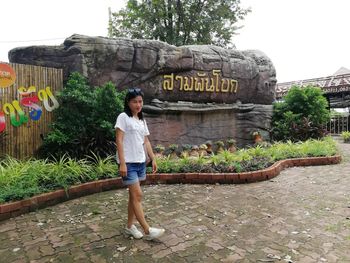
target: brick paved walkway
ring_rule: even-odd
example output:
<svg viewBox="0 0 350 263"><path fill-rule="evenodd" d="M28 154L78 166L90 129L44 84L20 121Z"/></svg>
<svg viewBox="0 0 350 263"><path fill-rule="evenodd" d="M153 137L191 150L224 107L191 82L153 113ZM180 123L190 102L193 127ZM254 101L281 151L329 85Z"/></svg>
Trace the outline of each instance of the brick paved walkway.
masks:
<svg viewBox="0 0 350 263"><path fill-rule="evenodd" d="M147 186L143 187L145 195L144 205L147 216L151 225L164 227L167 233L157 242L127 239L122 233L126 218L127 190L120 190L105 192L70 201L15 218L0 223L0 263L29 262L154 262L350 262L350 144L339 144L345 158L340 165L292 168L285 170L274 180L246 185L167 185Z"/></svg>

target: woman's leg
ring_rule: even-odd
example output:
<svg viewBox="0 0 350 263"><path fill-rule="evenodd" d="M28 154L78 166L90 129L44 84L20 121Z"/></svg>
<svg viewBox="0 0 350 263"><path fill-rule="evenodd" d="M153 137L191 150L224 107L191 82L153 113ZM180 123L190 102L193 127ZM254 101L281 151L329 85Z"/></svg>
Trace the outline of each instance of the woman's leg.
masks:
<svg viewBox="0 0 350 263"><path fill-rule="evenodd" d="M128 220L127 227L130 229L133 224L135 219L135 215L133 206L131 200L132 199L130 190L129 191L128 211Z"/></svg>
<svg viewBox="0 0 350 263"><path fill-rule="evenodd" d="M146 221L145 219L143 210L141 202L142 200L142 191L139 183L138 183L127 186L129 187L129 194L128 215L128 226L129 228L132 224L129 223L133 221L134 215L144 230L145 234L149 234L149 226ZM133 212L130 210L133 209Z"/></svg>

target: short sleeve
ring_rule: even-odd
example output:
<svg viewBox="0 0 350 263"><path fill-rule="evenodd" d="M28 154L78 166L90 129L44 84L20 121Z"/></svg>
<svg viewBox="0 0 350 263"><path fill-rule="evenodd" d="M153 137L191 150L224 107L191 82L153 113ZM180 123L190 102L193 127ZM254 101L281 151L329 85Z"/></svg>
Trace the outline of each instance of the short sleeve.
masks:
<svg viewBox="0 0 350 263"><path fill-rule="evenodd" d="M118 128L124 132L125 132L127 127L126 118L127 115L125 113L121 113L117 118L116 123L114 127L116 129Z"/></svg>
<svg viewBox="0 0 350 263"><path fill-rule="evenodd" d="M148 129L148 127L146 121L147 120L144 120L145 132L145 136L151 135L150 134L150 133Z"/></svg>

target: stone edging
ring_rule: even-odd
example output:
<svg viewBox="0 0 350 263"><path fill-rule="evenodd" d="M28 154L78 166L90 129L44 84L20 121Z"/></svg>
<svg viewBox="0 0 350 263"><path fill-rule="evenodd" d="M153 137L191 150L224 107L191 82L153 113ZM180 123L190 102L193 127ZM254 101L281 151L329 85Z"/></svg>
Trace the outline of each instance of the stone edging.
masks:
<svg viewBox="0 0 350 263"><path fill-rule="evenodd" d="M169 184L183 183L204 184L213 184L217 183L226 184L252 183L253 182L268 180L278 175L285 168L296 166L307 166L318 165L337 164L341 162L341 156L338 155L330 157L322 157L300 158L282 160L275 163L271 166L265 169L257 171L238 173L198 173L148 174L146 180L141 184L154 184L158 183ZM121 178L114 178L90 182L75 186L70 187L67 192L63 189L52 192L41 194L28 199L7 203L0 205L0 221L42 208L87 195L109 190L124 188Z"/></svg>

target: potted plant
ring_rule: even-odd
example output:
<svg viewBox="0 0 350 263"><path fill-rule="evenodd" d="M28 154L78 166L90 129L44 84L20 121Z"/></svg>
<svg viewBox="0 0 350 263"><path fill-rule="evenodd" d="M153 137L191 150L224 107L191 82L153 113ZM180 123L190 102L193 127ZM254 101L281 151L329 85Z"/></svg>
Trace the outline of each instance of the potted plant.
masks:
<svg viewBox="0 0 350 263"><path fill-rule="evenodd" d="M176 151L178 149L178 145L176 144L170 144L168 148L170 152L170 157L174 159L177 158L178 158Z"/></svg>
<svg viewBox="0 0 350 263"><path fill-rule="evenodd" d="M159 144L155 146L155 156L158 158L162 158L163 156L163 155L165 148L163 145Z"/></svg>
<svg viewBox="0 0 350 263"><path fill-rule="evenodd" d="M207 150L208 148L206 144L201 144L199 147L199 156L207 156L208 154Z"/></svg>
<svg viewBox="0 0 350 263"><path fill-rule="evenodd" d="M190 157L194 157L198 158L199 156L199 151L198 153L199 147L197 145L193 145L189 154Z"/></svg>
<svg viewBox="0 0 350 263"><path fill-rule="evenodd" d="M210 155L213 153L212 146L212 141L208 140L205 144L207 147L206 152L207 150L207 154Z"/></svg>
<svg viewBox="0 0 350 263"><path fill-rule="evenodd" d="M228 145L228 151L230 151L232 153L236 152L236 146L235 148L236 141L237 140L235 140L231 138L232 139L227 139L226 142Z"/></svg>
<svg viewBox="0 0 350 263"><path fill-rule="evenodd" d="M189 155L189 151L191 150L192 146L189 144L183 144L182 147L181 157L188 157Z"/></svg>
<svg viewBox="0 0 350 263"><path fill-rule="evenodd" d="M254 131L252 134L254 142L255 143L263 142L262 141L262 137L259 131Z"/></svg>
<svg viewBox="0 0 350 263"><path fill-rule="evenodd" d="M217 148L216 152L219 153L223 151L224 151L224 142L220 140L218 141L215 142L215 143L217 147Z"/></svg>

